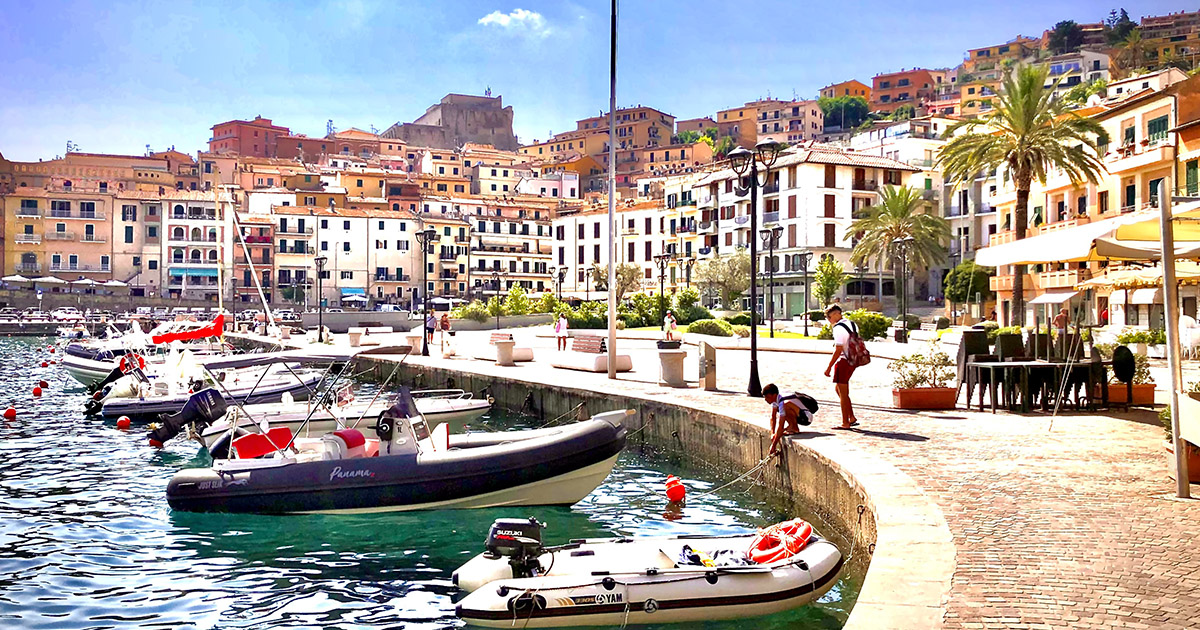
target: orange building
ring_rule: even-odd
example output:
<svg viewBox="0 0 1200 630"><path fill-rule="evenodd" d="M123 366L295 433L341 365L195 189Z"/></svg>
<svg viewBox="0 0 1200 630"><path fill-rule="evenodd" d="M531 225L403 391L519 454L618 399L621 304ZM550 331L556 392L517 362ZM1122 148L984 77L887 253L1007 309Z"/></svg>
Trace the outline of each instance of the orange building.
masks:
<svg viewBox="0 0 1200 630"><path fill-rule="evenodd" d="M913 69L877 75L873 79L870 102L871 111L891 112L903 105L910 105L915 108L928 99L935 95L940 82L933 71L926 69ZM944 77L944 71L940 76Z"/></svg>
<svg viewBox="0 0 1200 630"><path fill-rule="evenodd" d="M861 96L870 102L871 98L871 87L857 80L850 80L833 84L821 89L820 94L821 98L835 98L845 96Z"/></svg>
<svg viewBox="0 0 1200 630"><path fill-rule="evenodd" d="M274 125L270 119L257 116L252 121L234 120L215 125L211 128L212 136L209 141L209 152L222 154L229 153L248 156L267 157L275 157L278 142L281 136L287 136L290 132L289 128Z"/></svg>

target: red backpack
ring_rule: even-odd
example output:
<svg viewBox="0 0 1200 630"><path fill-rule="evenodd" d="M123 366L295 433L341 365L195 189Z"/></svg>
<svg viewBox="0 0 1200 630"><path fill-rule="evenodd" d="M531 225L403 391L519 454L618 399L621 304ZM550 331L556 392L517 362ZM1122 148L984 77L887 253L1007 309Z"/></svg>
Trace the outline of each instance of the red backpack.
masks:
<svg viewBox="0 0 1200 630"><path fill-rule="evenodd" d="M848 333L848 340L843 347L843 355L850 365L854 367L858 367L866 365L870 363L871 357L863 339L858 335L856 328L846 323L848 321L843 319L836 324L842 326Z"/></svg>

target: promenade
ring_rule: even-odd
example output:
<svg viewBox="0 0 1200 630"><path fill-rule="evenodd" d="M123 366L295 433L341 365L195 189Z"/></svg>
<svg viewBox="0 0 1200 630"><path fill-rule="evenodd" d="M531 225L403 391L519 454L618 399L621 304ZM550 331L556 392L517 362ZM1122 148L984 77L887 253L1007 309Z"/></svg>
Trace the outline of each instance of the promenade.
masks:
<svg viewBox="0 0 1200 630"><path fill-rule="evenodd" d="M913 582L941 601L940 614L928 621L945 628L1200 628L1200 502L1174 499L1162 429L1152 412L1032 414L984 413L961 410L917 413L891 409L891 374L885 366L895 344L873 344L874 362L854 375L853 392L862 426L850 433L830 429L840 421L833 388L823 373L829 355L803 352L760 352L761 381L812 394L822 405L812 426L791 439L863 452L910 480L933 505L948 528L953 560L947 581ZM606 375L562 370L549 366L555 342L540 329L514 329L518 345L533 347L536 361L508 368L464 357L408 357L411 363L496 375L539 383L568 383L573 387L654 399L713 411L765 426L770 410L761 400L745 396L749 352L733 349L717 351L718 392L659 386L658 361L651 339L620 340L620 352L632 355L634 370L610 381ZM456 334L455 347L464 351L487 343L488 331ZM690 381L698 377L694 346L684 369ZM908 557L914 575L934 558ZM792 344L793 348L816 351L829 341Z"/></svg>

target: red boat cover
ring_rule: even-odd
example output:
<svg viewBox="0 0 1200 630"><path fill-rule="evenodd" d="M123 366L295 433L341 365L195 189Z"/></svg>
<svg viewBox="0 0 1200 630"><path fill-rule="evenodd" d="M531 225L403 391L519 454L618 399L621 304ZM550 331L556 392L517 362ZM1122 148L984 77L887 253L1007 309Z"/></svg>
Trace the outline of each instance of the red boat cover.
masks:
<svg viewBox="0 0 1200 630"><path fill-rule="evenodd" d="M159 344L169 343L173 341L182 341L202 339L210 337L219 337L223 335L224 314L218 314L210 325L197 329L161 335L156 335L152 337L152 343Z"/></svg>

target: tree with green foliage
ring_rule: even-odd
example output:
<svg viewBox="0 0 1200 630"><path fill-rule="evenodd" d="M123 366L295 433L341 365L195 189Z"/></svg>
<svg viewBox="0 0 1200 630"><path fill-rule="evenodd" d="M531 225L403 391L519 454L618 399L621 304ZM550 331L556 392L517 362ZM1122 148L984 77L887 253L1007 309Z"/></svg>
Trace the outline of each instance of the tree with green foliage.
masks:
<svg viewBox="0 0 1200 630"><path fill-rule="evenodd" d="M823 97L818 100L818 106L823 114L825 127L848 129L858 127L868 116L870 109L868 101L863 96L839 96L837 97Z"/></svg>
<svg viewBox="0 0 1200 630"><path fill-rule="evenodd" d="M898 107L888 116L889 120L898 121L908 120L914 117L916 112L914 106L910 104L903 104Z"/></svg>
<svg viewBox="0 0 1200 630"><path fill-rule="evenodd" d="M991 298L992 293L989 287L989 277L995 274L995 268L979 266L974 261L968 260L959 264L946 275L944 281L944 294L946 299L954 303L967 303L974 299L977 292L986 300Z"/></svg>
<svg viewBox="0 0 1200 630"><path fill-rule="evenodd" d="M848 280L849 276L845 272L843 265L836 260L832 255L824 255L816 266L813 281L813 292L818 301L818 305L822 306L830 304Z"/></svg>
<svg viewBox="0 0 1200 630"><path fill-rule="evenodd" d="M557 311L561 303L552 292L546 291L535 304L532 312L537 313L553 313Z"/></svg>
<svg viewBox="0 0 1200 630"><path fill-rule="evenodd" d="M682 131L675 135L674 142L678 144L691 144L699 141L702 136L700 132L692 130L685 131Z"/></svg>
<svg viewBox="0 0 1200 630"><path fill-rule="evenodd" d="M898 253L896 242L908 241L904 255L908 269L930 268L945 258L951 231L948 220L931 212L930 204L922 197L922 191L916 188L887 186L882 192L880 203L865 209L866 214L852 223L847 230L845 238L851 241L856 235L859 239L851 254L851 262L857 265L869 266L873 263L882 268L890 266L896 274L896 286L901 286L900 278L901 266L895 263Z"/></svg>
<svg viewBox="0 0 1200 630"><path fill-rule="evenodd" d="M715 140L718 136L720 130L716 127L709 127L703 130L703 136L708 138L711 140Z"/></svg>
<svg viewBox="0 0 1200 630"><path fill-rule="evenodd" d="M506 315L504 304L499 295L494 295L487 301L487 309L488 315L493 317Z"/></svg>
<svg viewBox="0 0 1200 630"><path fill-rule="evenodd" d="M1103 94L1107 88L1108 82L1103 79L1097 79L1091 82L1079 84L1069 90L1061 97L1064 102L1073 105L1083 106L1092 95Z"/></svg>
<svg viewBox="0 0 1200 630"><path fill-rule="evenodd" d="M740 250L736 253L715 257L697 266L694 281L697 286L717 293L723 307L728 310L736 310L736 301L750 288L750 255L744 250Z"/></svg>
<svg viewBox="0 0 1200 630"><path fill-rule="evenodd" d="M1071 20L1065 20L1057 23L1050 33L1048 45L1052 53L1056 55L1078 51L1083 42L1084 36L1082 26Z"/></svg>
<svg viewBox="0 0 1200 630"><path fill-rule="evenodd" d="M1124 78L1136 74L1139 70L1147 68L1149 61L1149 55L1151 51L1147 42L1142 38L1141 31L1137 29L1132 29L1127 36L1117 44L1118 51L1112 56L1111 71L1115 78Z"/></svg>
<svg viewBox="0 0 1200 630"><path fill-rule="evenodd" d="M514 283L509 289L504 301L504 310L509 315L527 315L531 310L531 303L526 292L522 286Z"/></svg>
<svg viewBox="0 0 1200 630"><path fill-rule="evenodd" d="M1132 31L1137 28L1137 24L1131 20L1126 10L1122 9L1113 9L1110 13L1104 24L1104 34L1108 44L1115 46L1125 41Z"/></svg>
<svg viewBox="0 0 1200 630"><path fill-rule="evenodd" d="M1056 169L1066 173L1072 182L1079 184L1086 180L1095 184L1104 168L1098 149L1099 144L1107 143L1107 137L1100 123L1069 111L1067 103L1052 97L1058 81L1047 87L1048 69L1024 65L1016 73L1006 76L992 112L980 118L956 123L946 132L953 138L942 148L938 164L948 179L964 181L1002 166L1007 170L1005 176L1016 186L1016 202L1013 220L1017 240L1026 238L1030 190L1034 178L1044 184L1049 173ZM1015 323L1023 325L1025 316L1024 285L1025 265L1016 265L1014 269L1012 311Z"/></svg>

